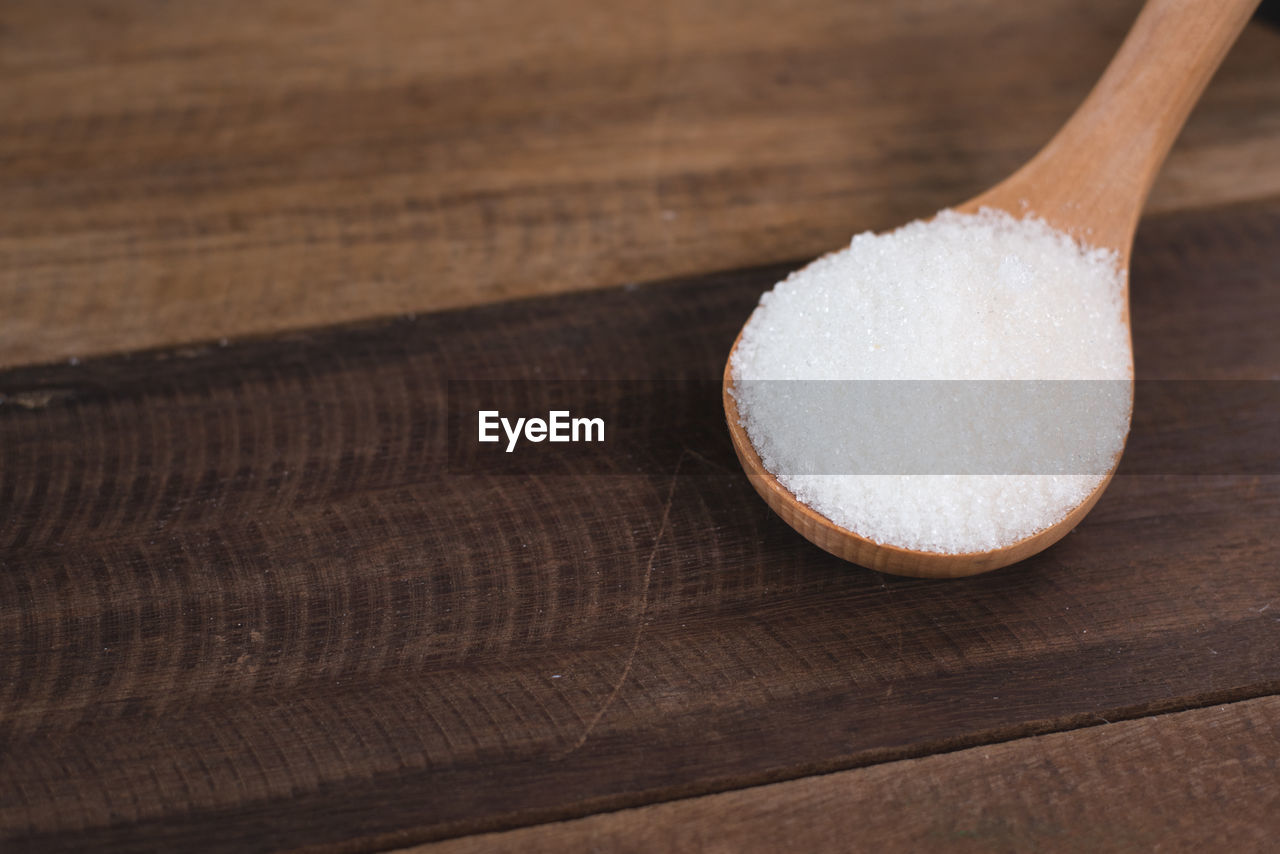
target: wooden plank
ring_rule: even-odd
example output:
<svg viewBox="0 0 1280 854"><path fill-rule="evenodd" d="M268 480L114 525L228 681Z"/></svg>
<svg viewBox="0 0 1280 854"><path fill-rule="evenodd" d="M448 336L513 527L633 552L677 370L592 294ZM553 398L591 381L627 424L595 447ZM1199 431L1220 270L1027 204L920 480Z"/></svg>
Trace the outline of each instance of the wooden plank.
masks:
<svg viewBox="0 0 1280 854"><path fill-rule="evenodd" d="M852 850L973 852L1090 851L1094 852L1266 850L1280 832L1280 697L1273 697L1023 739L954 752L494 834L485 834L414 847L416 854L591 851L840 852Z"/></svg>
<svg viewBox="0 0 1280 854"><path fill-rule="evenodd" d="M1047 553L1010 570L950 583L890 578L847 566L812 548L768 513L734 465L713 385L736 330L775 269L516 303L348 328L0 373L0 838L44 851L298 847L369 850L738 787L1280 690L1278 471L1121 475L1083 526ZM1162 218L1143 225L1133 263L1136 349L1141 375L1272 380L1278 373L1280 202ZM712 379L707 400L687 402L664 448L562 459L559 472L532 477L464 467L447 455L451 379L579 378ZM1192 447L1211 448L1226 429L1253 459L1274 460L1275 410L1247 403L1190 424ZM1189 420L1181 401L1157 398L1150 426ZM1141 435L1127 460L1144 472Z"/></svg>
<svg viewBox="0 0 1280 854"><path fill-rule="evenodd" d="M1137 0L842 2L615 2L490 0L427 4L390 0L237 0L214 3L8 1L0 14L0 366L272 331L810 257L843 244L855 230L892 226L967 198L1005 175L1043 143L1094 82L1136 12ZM1165 211L1280 193L1280 33L1256 23L1245 34L1199 106L1153 194L1152 209Z"/></svg>

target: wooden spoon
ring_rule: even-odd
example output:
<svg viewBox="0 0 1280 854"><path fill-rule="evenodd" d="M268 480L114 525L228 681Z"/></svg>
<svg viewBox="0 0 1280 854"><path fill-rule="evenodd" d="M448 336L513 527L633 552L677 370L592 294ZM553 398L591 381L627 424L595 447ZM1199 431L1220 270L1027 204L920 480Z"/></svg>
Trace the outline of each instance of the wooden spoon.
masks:
<svg viewBox="0 0 1280 854"><path fill-rule="evenodd" d="M1148 0L1105 73L1076 112L1044 148L1008 179L955 209L969 214L989 206L1020 217L1032 213L1084 243L1118 251L1122 268L1127 270L1136 226L1154 178L1194 104L1258 4L1258 0ZM723 384L723 403L733 444L752 485L778 515L810 541L838 557L887 573L926 577L960 577L997 569L1036 554L1059 540L1083 519L1107 487L1115 468L1088 497L1057 524L1010 545L990 551L959 554L923 552L877 543L839 526L800 502L765 469L742 426L732 394L730 368L726 363Z"/></svg>

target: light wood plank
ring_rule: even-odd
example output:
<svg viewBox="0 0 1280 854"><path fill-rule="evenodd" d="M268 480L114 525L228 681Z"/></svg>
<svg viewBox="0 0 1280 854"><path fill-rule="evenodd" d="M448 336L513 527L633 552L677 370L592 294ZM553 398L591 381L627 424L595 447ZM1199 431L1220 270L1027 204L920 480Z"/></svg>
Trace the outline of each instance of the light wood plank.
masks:
<svg viewBox="0 0 1280 854"><path fill-rule="evenodd" d="M965 0L905 2L621 2L490 0L468 3L322 0L241 0L213 3L11 1L0 11L0 366L198 340L208 340L809 257L843 244L854 230L891 226L969 197L1008 173L1046 140L1093 83L1136 13L1137 2ZM1280 193L1280 32L1252 24L1198 107L1151 200L1152 210L1167 211Z"/></svg>
<svg viewBox="0 0 1280 854"><path fill-rule="evenodd" d="M1272 697L983 746L965 750L500 833L479 835L406 849L404 854L558 854L565 851L653 852L686 851L733 854L786 851L825 852L872 851L1007 852L1264 851L1273 846L1280 831L1280 697Z"/></svg>

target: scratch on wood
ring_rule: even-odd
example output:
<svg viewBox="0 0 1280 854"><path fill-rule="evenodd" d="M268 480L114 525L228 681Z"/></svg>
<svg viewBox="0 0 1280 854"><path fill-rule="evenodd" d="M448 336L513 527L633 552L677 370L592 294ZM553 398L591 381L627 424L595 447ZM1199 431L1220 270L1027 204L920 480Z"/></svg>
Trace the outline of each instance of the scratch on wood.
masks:
<svg viewBox="0 0 1280 854"><path fill-rule="evenodd" d="M10 404L29 410L45 409L52 403L57 403L72 396L72 392L68 390L50 389L42 389L8 394L0 393L0 405Z"/></svg>
<svg viewBox="0 0 1280 854"><path fill-rule="evenodd" d="M717 461L699 452L693 448L686 446L682 446L681 455L677 462L686 457L695 458L703 463L719 472L733 475L735 471L728 468ZM679 467L677 464L677 472Z"/></svg>
<svg viewBox="0 0 1280 854"><path fill-rule="evenodd" d="M680 469L686 456L683 451L674 468L666 498L659 527L649 554L642 583L642 590L638 622L630 651L618 680L603 703L587 724L573 745L555 759L560 760L566 758L585 744L591 733L616 699L628 677L637 653L646 623L649 590L656 554L667 529Z"/></svg>

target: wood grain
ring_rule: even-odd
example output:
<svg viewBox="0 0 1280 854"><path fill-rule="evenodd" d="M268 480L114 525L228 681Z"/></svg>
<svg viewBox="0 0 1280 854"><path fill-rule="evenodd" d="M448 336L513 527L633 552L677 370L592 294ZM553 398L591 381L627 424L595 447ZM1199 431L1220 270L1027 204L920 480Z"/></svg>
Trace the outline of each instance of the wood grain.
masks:
<svg viewBox="0 0 1280 854"><path fill-rule="evenodd" d="M1135 15L1138 2L981 0L882 2L703 0L682 3L483 0L468 3L322 0L235 0L218 4L8 0L0 12L0 366L280 330L809 257L840 245L856 230L894 225L964 199L1008 174L1043 144L1088 91ZM1173 210L1280 193L1280 33L1255 23L1244 35L1193 117L1152 196L1152 210Z"/></svg>
<svg viewBox="0 0 1280 854"><path fill-rule="evenodd" d="M372 850L758 784L1280 691L1279 477L1275 469L1208 475L1120 475L1087 522L1054 548L1015 568L956 582L898 579L853 569L809 546L763 507L733 461L715 391L725 352L759 292L781 272L770 268L659 285L518 302L361 326L8 371L0 377L0 841L15 850ZM1138 376L1271 380L1279 373L1279 201L1147 221L1134 252L1133 305ZM448 468L449 380L583 377L707 381L712 392L669 443L678 452L667 470L630 470L624 453L538 477ZM1225 429L1248 454L1273 459L1276 411L1244 408L1192 423L1192 447L1212 447ZM1172 399L1153 423L1188 420Z"/></svg>
<svg viewBox="0 0 1280 854"><path fill-rule="evenodd" d="M1280 698L1274 697L1081 729L581 819L415 847L414 854L465 854L476 852L535 854L567 851L840 852L852 850L974 852L1077 851L1103 852L1265 850L1280 832Z"/></svg>

